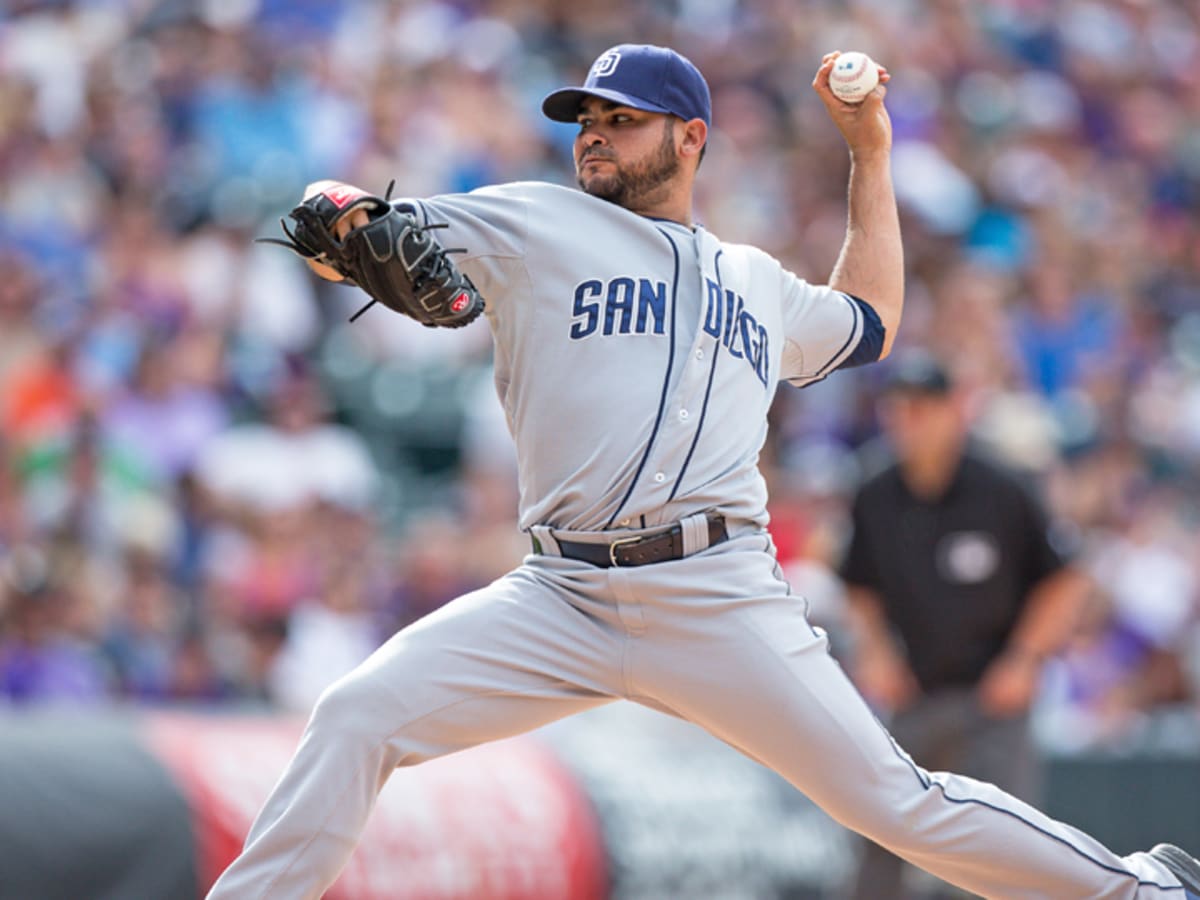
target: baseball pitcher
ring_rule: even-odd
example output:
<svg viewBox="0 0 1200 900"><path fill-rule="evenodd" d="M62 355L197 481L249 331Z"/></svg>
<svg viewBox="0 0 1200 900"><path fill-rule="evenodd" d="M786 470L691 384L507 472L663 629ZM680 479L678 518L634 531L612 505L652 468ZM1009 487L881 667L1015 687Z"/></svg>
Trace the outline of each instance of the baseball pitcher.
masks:
<svg viewBox="0 0 1200 900"><path fill-rule="evenodd" d="M884 102L888 72L861 104L844 103L831 93L828 77L838 53L826 55L812 82L851 155L846 241L826 285L808 284L757 248L723 242L695 220L691 193L712 123L709 90L700 72L678 52L654 46L619 45L597 58L583 86L554 91L542 104L547 117L579 126L573 147L579 190L539 183L502 184L465 194L391 200L337 182L318 185L292 213L286 241L324 276L358 285L376 302L433 327L460 327L483 315L495 338L495 387L519 453L520 523L530 536L531 552L516 570L404 629L321 697L290 765L258 816L241 854L213 887L211 898L318 898L347 863L380 789L394 770L528 729L620 698L690 720L781 774L840 822L944 880L990 898L1200 898L1200 865L1170 844L1124 857L987 784L918 767L881 727L843 673L781 574L767 529L766 492L757 464L774 390L781 380L801 387L889 353L903 303L903 259L890 167L891 129Z"/></svg>

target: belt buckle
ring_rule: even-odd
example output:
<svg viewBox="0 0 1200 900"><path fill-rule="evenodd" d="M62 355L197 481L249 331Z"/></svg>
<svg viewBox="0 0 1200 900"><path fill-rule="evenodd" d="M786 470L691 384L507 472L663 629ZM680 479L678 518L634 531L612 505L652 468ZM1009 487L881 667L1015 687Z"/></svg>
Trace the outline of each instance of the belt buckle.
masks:
<svg viewBox="0 0 1200 900"><path fill-rule="evenodd" d="M630 537L626 538L621 538L614 541L609 544L609 556L610 562L613 567L621 567L616 557L617 548L624 545L632 545L640 542L645 538L641 537Z"/></svg>

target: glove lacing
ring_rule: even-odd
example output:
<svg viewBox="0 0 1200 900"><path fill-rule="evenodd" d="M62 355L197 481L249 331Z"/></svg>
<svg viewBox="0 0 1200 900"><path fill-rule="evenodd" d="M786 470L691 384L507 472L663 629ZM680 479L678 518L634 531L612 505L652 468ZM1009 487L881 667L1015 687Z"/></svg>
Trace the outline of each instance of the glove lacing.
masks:
<svg viewBox="0 0 1200 900"><path fill-rule="evenodd" d="M432 241L434 258L433 262L422 269L428 274L418 276L413 282L414 291L419 290L431 277L435 273L441 273L447 263L446 256L453 253L467 253L467 248L441 248L436 241ZM423 237L426 231L450 227L448 223L434 223L423 225L415 225L413 229L419 237ZM356 320L379 301L372 298L371 300L351 316L348 321L352 323ZM391 179L384 196L384 202L388 203L395 185L395 179Z"/></svg>

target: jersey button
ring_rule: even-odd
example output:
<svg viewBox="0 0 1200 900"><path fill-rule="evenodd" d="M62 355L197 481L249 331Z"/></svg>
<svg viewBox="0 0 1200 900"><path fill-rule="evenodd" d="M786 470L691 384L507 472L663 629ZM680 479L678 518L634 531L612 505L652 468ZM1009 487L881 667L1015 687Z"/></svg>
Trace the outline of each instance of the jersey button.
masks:
<svg viewBox="0 0 1200 900"><path fill-rule="evenodd" d="M654 476L655 482L660 483L664 482L667 478L663 472L657 472Z"/></svg>
<svg viewBox="0 0 1200 900"><path fill-rule="evenodd" d="M704 356L704 352L702 348L698 348L695 355L697 360L703 360Z"/></svg>
<svg viewBox="0 0 1200 900"><path fill-rule="evenodd" d="M687 409L681 409L678 414L680 420L687 420L689 416L689 413Z"/></svg>
<svg viewBox="0 0 1200 900"><path fill-rule="evenodd" d="M628 527L631 521L629 518L621 520L618 524L623 527Z"/></svg>

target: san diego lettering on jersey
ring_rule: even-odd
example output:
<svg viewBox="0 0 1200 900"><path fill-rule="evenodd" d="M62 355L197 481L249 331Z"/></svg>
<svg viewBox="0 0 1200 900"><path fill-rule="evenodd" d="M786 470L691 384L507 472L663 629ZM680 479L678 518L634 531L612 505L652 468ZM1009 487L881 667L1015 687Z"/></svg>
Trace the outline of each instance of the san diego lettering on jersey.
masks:
<svg viewBox="0 0 1200 900"><path fill-rule="evenodd" d="M716 281L706 278L706 308L703 330L724 345L732 357L745 359L764 386L768 386L768 372L769 362L767 329L746 309L743 297L731 290L723 289Z"/></svg>
<svg viewBox="0 0 1200 900"><path fill-rule="evenodd" d="M604 336L653 333L664 335L668 285L664 282L622 276L605 281L590 279L579 283L574 290L572 319L569 335L572 340L581 340L598 332ZM768 386L769 346L767 331L745 307L745 299L731 290L723 290L717 282L707 279L704 330L726 348L732 357L745 360L764 386Z"/></svg>

